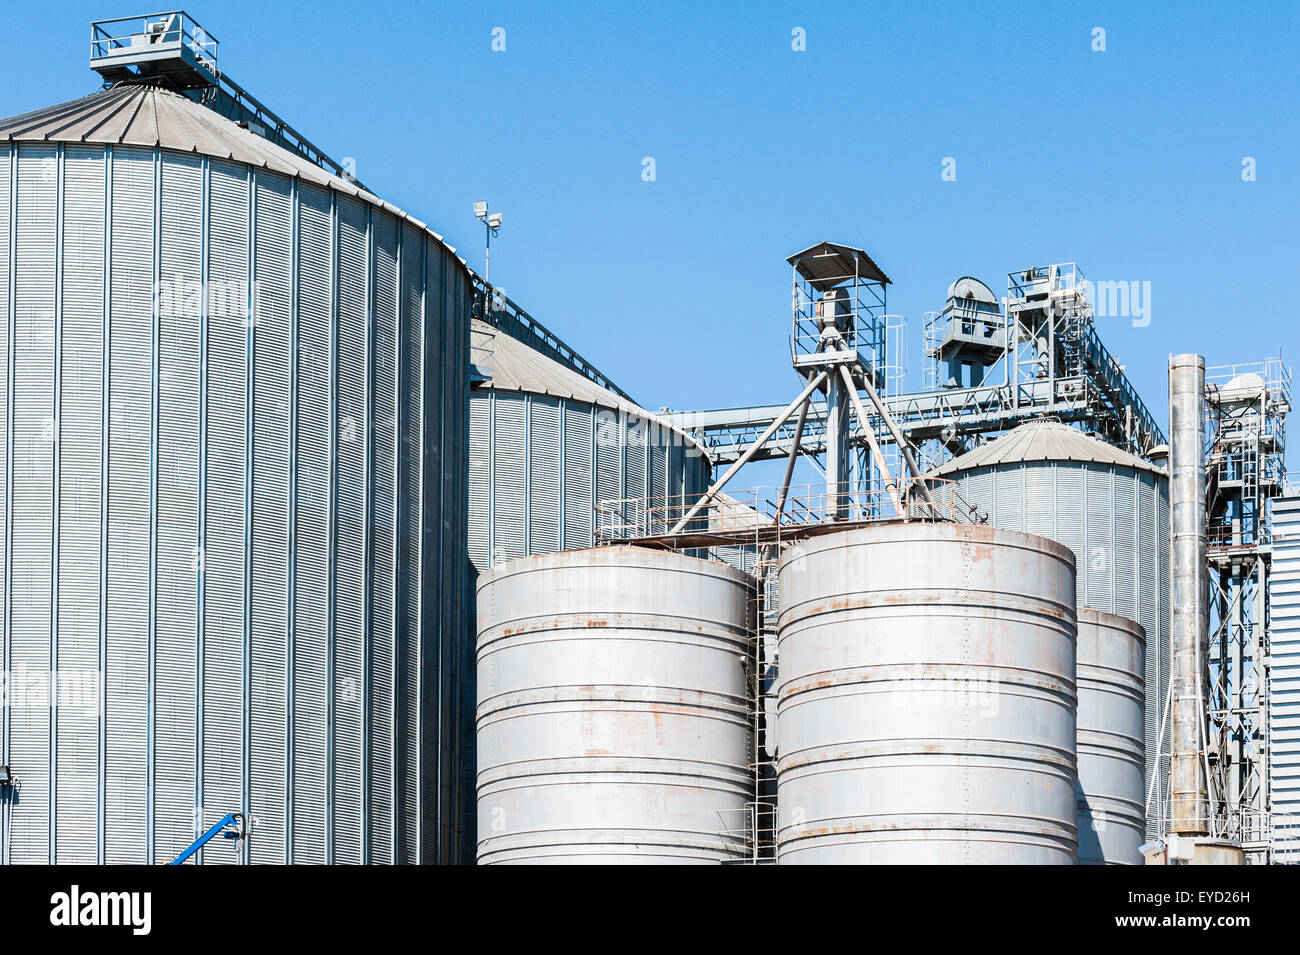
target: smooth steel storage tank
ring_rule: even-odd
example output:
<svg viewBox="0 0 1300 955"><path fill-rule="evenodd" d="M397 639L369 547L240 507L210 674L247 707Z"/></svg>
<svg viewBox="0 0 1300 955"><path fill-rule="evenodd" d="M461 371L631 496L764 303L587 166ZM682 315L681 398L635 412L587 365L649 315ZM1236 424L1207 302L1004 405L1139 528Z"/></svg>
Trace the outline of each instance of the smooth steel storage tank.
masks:
<svg viewBox="0 0 1300 955"><path fill-rule="evenodd" d="M1145 639L1141 627L1132 620L1081 606L1078 610L1077 661L1078 708L1077 724L1079 864L1144 864L1140 847L1145 841L1145 770L1143 728Z"/></svg>
<svg viewBox="0 0 1300 955"><path fill-rule="evenodd" d="M814 537L789 547L780 561L778 717L778 863L784 864L852 863L1065 864L1075 863L1075 566L1069 549L1042 537L979 526L932 523L890 523Z"/></svg>
<svg viewBox="0 0 1300 955"><path fill-rule="evenodd" d="M253 862L450 862L455 844L455 786L463 734L455 721L465 637L466 401L470 273L439 236L401 211L184 96L147 83L125 82L73 102L0 121L0 445L0 604L4 670L24 680L77 686L78 699L52 707L39 694L2 711L0 754L17 783L0 791L0 858L11 863L161 863L172 859L226 812L242 811L256 822L239 858ZM203 862L232 860L228 842L203 851Z"/></svg>
<svg viewBox="0 0 1300 955"><path fill-rule="evenodd" d="M1153 807L1163 805L1168 766L1156 774L1157 737L1169 679L1170 576L1168 479L1164 471L1147 461L1052 419L1029 421L997 439L949 461L932 473L955 482L957 493L982 511L992 526L1042 535L1066 545L1076 554L1078 603L1137 621L1146 634L1144 734L1147 787L1158 774ZM1146 825L1149 838L1158 834L1155 810Z"/></svg>
<svg viewBox="0 0 1300 955"><path fill-rule="evenodd" d="M754 578L724 564L646 548L611 546L512 560L482 574L478 583L478 858L480 863L716 863L745 858L745 806L752 797L748 680Z"/></svg>

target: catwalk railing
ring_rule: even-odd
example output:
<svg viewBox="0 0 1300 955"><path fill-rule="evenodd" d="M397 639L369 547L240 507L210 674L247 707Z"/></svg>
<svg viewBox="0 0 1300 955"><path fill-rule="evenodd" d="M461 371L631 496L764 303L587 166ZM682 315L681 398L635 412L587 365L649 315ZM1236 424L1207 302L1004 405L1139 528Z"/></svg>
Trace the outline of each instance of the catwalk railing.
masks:
<svg viewBox="0 0 1300 955"><path fill-rule="evenodd" d="M676 533L674 529L702 499L699 493L603 500L596 505L597 544L643 541L676 548L691 548L733 544L769 544L867 522L886 521L940 521L971 524L985 522L986 518L962 497L955 482L940 478L909 482L903 490L901 512L894 509L890 489L844 485L836 488L821 484L787 487L762 486L726 495L718 494ZM933 500L926 500L921 487L927 488Z"/></svg>

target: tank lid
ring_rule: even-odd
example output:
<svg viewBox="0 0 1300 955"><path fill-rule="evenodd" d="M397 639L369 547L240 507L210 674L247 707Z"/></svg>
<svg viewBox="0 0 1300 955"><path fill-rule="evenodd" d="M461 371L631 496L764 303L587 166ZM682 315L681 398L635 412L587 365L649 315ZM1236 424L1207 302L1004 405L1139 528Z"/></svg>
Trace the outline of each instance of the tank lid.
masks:
<svg viewBox="0 0 1300 955"><path fill-rule="evenodd" d="M1004 436L954 458L931 472L931 476L940 477L981 468L1015 464L1028 461L1073 461L1125 467L1160 474L1165 472L1144 459L1089 436L1056 420L1040 419L1023 423Z"/></svg>
<svg viewBox="0 0 1300 955"><path fill-rule="evenodd" d="M1081 625L1085 623L1095 626L1110 627L1116 629L1128 631L1134 638L1145 644L1146 638L1145 628L1135 620L1125 616L1104 611L1080 604L1077 608L1077 619Z"/></svg>
<svg viewBox="0 0 1300 955"><path fill-rule="evenodd" d="M75 100L0 120L0 140L156 147L226 159L294 176L350 194L375 199L355 184L335 175L184 96L150 81L121 82L111 88Z"/></svg>

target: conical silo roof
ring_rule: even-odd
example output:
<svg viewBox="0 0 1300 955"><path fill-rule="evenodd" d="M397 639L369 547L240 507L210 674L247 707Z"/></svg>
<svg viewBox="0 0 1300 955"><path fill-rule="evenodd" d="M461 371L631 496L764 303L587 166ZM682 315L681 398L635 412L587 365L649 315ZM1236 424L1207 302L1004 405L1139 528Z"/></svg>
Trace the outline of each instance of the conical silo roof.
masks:
<svg viewBox="0 0 1300 955"><path fill-rule="evenodd" d="M471 337L474 347L491 353L484 370L488 375L482 387L503 391L527 393L577 401L615 410L656 424L681 436L684 443L698 447L698 442L689 434L663 422L659 416L614 392L603 387L531 346L475 317L471 322Z"/></svg>
<svg viewBox="0 0 1300 955"><path fill-rule="evenodd" d="M262 137L185 96L151 83L123 83L75 100L0 120L0 140L156 147L227 159L297 177L353 195L369 195L355 184L330 173L301 156L272 143Z"/></svg>
<svg viewBox="0 0 1300 955"><path fill-rule="evenodd" d="M996 467L1030 461L1073 461L1131 468L1161 474L1165 473L1144 459L1092 437L1058 421L1045 419L1023 423L1004 436L954 458L931 472L931 476L940 477L981 468Z"/></svg>
<svg viewBox="0 0 1300 955"><path fill-rule="evenodd" d="M0 120L0 142L67 143L156 148L229 160L279 173L356 197L393 214L433 236L450 251L456 251L424 223L349 180L333 174L299 154L278 145L190 98L151 82L121 82L108 89L74 100Z"/></svg>

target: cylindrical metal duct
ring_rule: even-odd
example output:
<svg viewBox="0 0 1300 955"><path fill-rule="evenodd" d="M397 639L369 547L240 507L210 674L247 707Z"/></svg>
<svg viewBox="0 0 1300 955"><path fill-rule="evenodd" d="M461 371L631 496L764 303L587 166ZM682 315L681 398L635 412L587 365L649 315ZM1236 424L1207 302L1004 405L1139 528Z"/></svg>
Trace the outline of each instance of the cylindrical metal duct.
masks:
<svg viewBox="0 0 1300 955"><path fill-rule="evenodd" d="M1172 706L1170 729L1170 832L1182 835L1208 834L1208 790L1205 769L1205 662L1207 647L1206 501L1203 438L1204 363L1198 354L1171 356L1169 367L1172 566L1171 652Z"/></svg>
<svg viewBox="0 0 1300 955"><path fill-rule="evenodd" d="M810 539L787 549L780 566L778 735L778 862L789 863L1072 863L1076 860L1075 785L1075 562L1069 549L1046 538L982 526L939 524L884 524Z"/></svg>
<svg viewBox="0 0 1300 955"><path fill-rule="evenodd" d="M1077 812L1080 864L1143 864L1140 848L1144 841L1144 681L1145 639L1142 627L1130 619L1084 607L1078 607L1077 668L1078 700L1077 733L1078 783Z"/></svg>
<svg viewBox="0 0 1300 955"><path fill-rule="evenodd" d="M478 583L478 856L480 863L708 863L745 859L748 821L746 804L753 796L747 680L752 659L750 617L755 611L755 579L724 564L641 548L608 547L523 558L482 573Z"/></svg>

